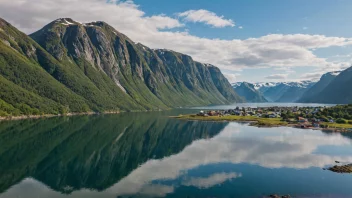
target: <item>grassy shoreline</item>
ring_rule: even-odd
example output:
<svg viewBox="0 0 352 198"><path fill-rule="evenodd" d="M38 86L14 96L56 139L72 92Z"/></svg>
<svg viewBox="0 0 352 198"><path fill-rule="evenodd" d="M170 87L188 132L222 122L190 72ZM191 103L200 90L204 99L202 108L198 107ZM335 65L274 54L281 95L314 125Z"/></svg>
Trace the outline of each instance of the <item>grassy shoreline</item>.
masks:
<svg viewBox="0 0 352 198"><path fill-rule="evenodd" d="M192 114L187 114L189 115L170 116L173 118L183 120L203 121L226 122L249 122L251 126L264 127L279 127L284 126L291 127L300 128L300 123L298 122L288 122L284 121L280 118L263 118L251 116L238 116L234 115L224 116L200 116ZM329 127L325 128L306 128L308 129L323 130L327 130L339 132L352 132L352 131L348 131L348 129L352 129L352 124L348 124L328 123L321 123Z"/></svg>
<svg viewBox="0 0 352 198"><path fill-rule="evenodd" d="M250 125L259 126L266 126L270 127L277 126L286 126L291 125L287 122L280 119L282 118L261 118L250 116L238 116L234 115L226 116L209 116L207 117L203 116L199 116L191 114L187 114L189 115L170 116L173 118L185 120L206 121L225 121L232 122L230 121L241 122L249 122L252 124Z"/></svg>

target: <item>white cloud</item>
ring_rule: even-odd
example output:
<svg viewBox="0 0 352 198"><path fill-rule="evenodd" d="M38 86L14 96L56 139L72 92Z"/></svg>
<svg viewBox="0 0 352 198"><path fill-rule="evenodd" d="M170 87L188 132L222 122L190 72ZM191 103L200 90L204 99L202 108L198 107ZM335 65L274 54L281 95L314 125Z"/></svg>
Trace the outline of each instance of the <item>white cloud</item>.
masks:
<svg viewBox="0 0 352 198"><path fill-rule="evenodd" d="M186 30L177 32L171 31L172 28L179 28L185 26L177 19L163 15L146 16L139 6L130 1L109 0L107 4L105 0L57 0L53 1L41 0L22 0L20 1L0 1L0 15L21 30L30 33L39 29L51 21L63 17L69 17L81 22L100 21L105 21L135 41L140 42L152 48L165 48L191 55L196 60L203 62L210 63L224 69L236 71L241 68L278 67L314 66L322 68L330 67L337 68L341 65L339 62L330 62L324 58L320 58L313 53L312 49L327 48L333 46L344 46L352 44L352 38L334 37L329 37L322 35L292 34L285 35L281 34L272 34L256 38L251 38L243 40L236 39L230 40L201 38L190 34ZM215 26L219 26L234 25L234 23L226 19L222 18L215 20L216 16L210 23ZM186 17L196 16L199 11L188 11L183 14ZM199 18L193 17L195 19L204 21L209 18L203 17Z"/></svg>
<svg viewBox="0 0 352 198"><path fill-rule="evenodd" d="M278 80L281 79L279 80L283 79L286 79L288 76L288 74L274 74L270 75L264 78L269 79Z"/></svg>
<svg viewBox="0 0 352 198"><path fill-rule="evenodd" d="M234 172L227 173L223 172L225 173L217 173L205 178L203 177L192 177L187 179L182 182L182 185L187 186L193 186L204 189L212 187L223 183L229 180L237 178L242 177L242 175L240 172L239 174Z"/></svg>
<svg viewBox="0 0 352 198"><path fill-rule="evenodd" d="M324 73L325 72L312 72L310 73L306 73L301 76L302 81L303 80L307 79L312 80L319 80Z"/></svg>
<svg viewBox="0 0 352 198"><path fill-rule="evenodd" d="M218 16L216 13L201 9L199 10L190 10L180 13L176 14L180 17L183 17L185 21L195 22L199 22L207 24L213 26L211 27L221 28L231 26L229 27L234 27L235 25L234 21L233 21L230 19L224 19L224 16Z"/></svg>
<svg viewBox="0 0 352 198"><path fill-rule="evenodd" d="M238 81L238 76L239 78L240 74L226 73L223 72L224 76L227 78L230 83L233 83Z"/></svg>
<svg viewBox="0 0 352 198"><path fill-rule="evenodd" d="M330 72L342 71L346 69L351 66L351 64L347 62L337 62L335 63L326 65L325 67L318 68L315 70L311 72L303 74L298 80L310 80L317 81L321 78L323 74Z"/></svg>
<svg viewBox="0 0 352 198"><path fill-rule="evenodd" d="M242 29L243 29L243 26L240 26L237 28Z"/></svg>

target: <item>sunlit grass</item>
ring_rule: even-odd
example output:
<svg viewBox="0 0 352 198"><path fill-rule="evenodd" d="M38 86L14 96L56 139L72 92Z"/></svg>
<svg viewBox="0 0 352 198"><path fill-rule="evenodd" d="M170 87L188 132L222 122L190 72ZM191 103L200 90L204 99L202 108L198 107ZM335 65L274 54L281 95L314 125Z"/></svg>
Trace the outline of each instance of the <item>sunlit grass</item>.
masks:
<svg viewBox="0 0 352 198"><path fill-rule="evenodd" d="M256 122L255 126L256 125L263 126L275 126L279 125L280 126L284 126L288 124L287 122L281 120L281 118L262 118L251 116L238 116L234 115L224 116L212 116L204 117L206 116L188 115L180 115L178 116L174 116L174 118L189 120L193 120L210 121L229 121L248 122Z"/></svg>
<svg viewBox="0 0 352 198"><path fill-rule="evenodd" d="M321 124L323 125L327 125L329 129L330 128L337 128L348 129L352 129L352 124L347 124L331 123L325 122Z"/></svg>

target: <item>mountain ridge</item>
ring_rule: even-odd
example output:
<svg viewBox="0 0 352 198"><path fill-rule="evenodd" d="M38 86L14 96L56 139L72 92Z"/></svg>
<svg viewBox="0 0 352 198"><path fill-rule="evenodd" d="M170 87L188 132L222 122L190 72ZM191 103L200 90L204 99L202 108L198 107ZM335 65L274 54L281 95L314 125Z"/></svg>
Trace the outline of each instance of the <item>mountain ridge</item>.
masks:
<svg viewBox="0 0 352 198"><path fill-rule="evenodd" d="M306 91L308 89L313 85L316 83L313 81L299 81L297 82L261 82L255 83L241 82L233 83L232 85L236 91L243 84L251 84L258 94L263 96L267 102L297 102Z"/></svg>
<svg viewBox="0 0 352 198"><path fill-rule="evenodd" d="M318 82L313 86L305 92L299 100L299 102L304 102L312 100L313 97L318 94L326 88L341 72L342 71L333 71L335 72L330 72L323 74Z"/></svg>
<svg viewBox="0 0 352 198"><path fill-rule="evenodd" d="M232 84L233 87L236 92L237 93L241 96L244 97L247 102L269 102L265 98L261 92L256 89L255 88L253 84L246 82L242 82L240 83L236 83Z"/></svg>
<svg viewBox="0 0 352 198"><path fill-rule="evenodd" d="M12 90L24 89L30 92L25 96L26 100L6 98L3 93L1 98L4 105L1 109L0 115L40 113L78 112L116 110L155 110L172 108L182 106L195 106L215 104L227 104L243 100L235 92L228 81L217 67L196 62L190 56L172 51L153 50L141 44L136 44L126 36L104 22L79 23L69 18L60 18L50 23L28 37L4 20L0 18L0 46L3 50L0 59L5 65L13 67L3 67L0 74L17 88ZM41 90L45 87L45 82L39 83L32 79L31 84L24 83L31 77L25 75L28 69L27 65L33 65L38 75L37 80L42 78L52 83L51 95ZM28 97L34 92L40 95L34 96L51 104L39 109L40 103L32 104ZM20 65L23 74L17 80L11 73L17 72L18 67L13 66ZM25 112L24 108L13 107L19 102L29 108L31 112ZM58 99L56 95L63 91L68 92L68 99L62 93ZM18 109L13 113L9 108Z"/></svg>
<svg viewBox="0 0 352 198"><path fill-rule="evenodd" d="M347 104L352 102L352 91L350 86L348 86L352 84L352 67L350 67L340 72L336 72L332 74L330 73L326 74L325 76L323 75L321 80L319 84L320 84L324 87L322 88L317 88L316 92L313 92L313 94L301 99L302 102L315 103L319 103L342 104ZM330 78L331 78L329 82L325 84L324 80L330 76Z"/></svg>

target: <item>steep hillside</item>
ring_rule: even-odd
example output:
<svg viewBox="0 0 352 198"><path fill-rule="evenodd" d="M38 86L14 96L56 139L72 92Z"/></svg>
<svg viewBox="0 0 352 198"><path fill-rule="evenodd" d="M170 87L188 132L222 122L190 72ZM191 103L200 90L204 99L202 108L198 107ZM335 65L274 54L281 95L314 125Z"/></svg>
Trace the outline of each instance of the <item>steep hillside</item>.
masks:
<svg viewBox="0 0 352 198"><path fill-rule="evenodd" d="M318 94L326 88L336 77L341 72L329 72L325 74L324 74L316 84L306 91L303 95L299 100L299 102L307 102L311 100Z"/></svg>
<svg viewBox="0 0 352 198"><path fill-rule="evenodd" d="M152 50L141 44L136 44L124 35L120 33L104 22L98 22L83 24L76 22L71 19L58 19L28 37L4 20L0 18L0 81L1 85L0 102L0 116L27 114L57 113L76 112L121 110L153 110L164 109L181 106L190 106L233 103L242 99L234 92L230 84L216 67L196 62L190 56L167 50Z"/></svg>
<svg viewBox="0 0 352 198"><path fill-rule="evenodd" d="M352 83L352 67L349 68L343 71L332 80L323 90L316 94L306 99L303 100L306 102L323 103L340 104L344 104L351 103L352 101L352 87L350 86Z"/></svg>
<svg viewBox="0 0 352 198"><path fill-rule="evenodd" d="M232 86L235 89L236 93L243 97L248 102L267 102L267 101L260 91L256 90L253 84L245 82L241 83L238 83Z"/></svg>
<svg viewBox="0 0 352 198"><path fill-rule="evenodd" d="M214 70L212 66L196 62L189 56L168 50L153 50L141 44L136 44L126 36L120 33L104 22L97 22L81 24L70 19L58 19L30 36L61 62L73 62L79 66L83 65L103 72L119 87L141 105L148 104L154 104L158 107L167 106L189 106L215 104L223 104L239 100L238 95L229 87L231 87L227 80L223 83L224 78L222 74L217 75L218 70Z"/></svg>
<svg viewBox="0 0 352 198"><path fill-rule="evenodd" d="M37 63L40 61L47 62L54 61L54 59L50 60L50 55L46 53L42 48L31 39L24 34L20 32L5 21L0 19L0 100L1 98L0 113L1 116L27 114L39 114L43 112L50 113L57 113L66 111L69 105L70 111L77 112L82 112L90 110L86 100L82 97L76 94L58 82Z"/></svg>

